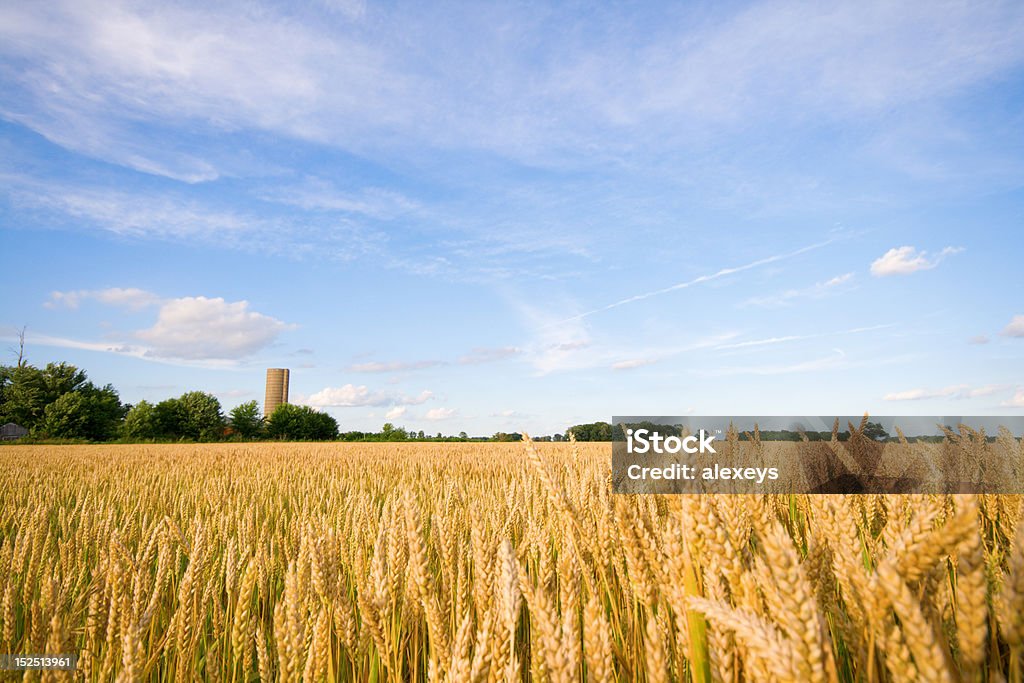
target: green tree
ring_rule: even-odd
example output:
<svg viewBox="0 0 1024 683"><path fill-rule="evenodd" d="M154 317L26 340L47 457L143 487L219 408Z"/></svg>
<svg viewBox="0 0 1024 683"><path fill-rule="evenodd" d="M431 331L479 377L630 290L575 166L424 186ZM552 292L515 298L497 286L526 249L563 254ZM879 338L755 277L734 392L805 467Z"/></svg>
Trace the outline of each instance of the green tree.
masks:
<svg viewBox="0 0 1024 683"><path fill-rule="evenodd" d="M56 438L82 438L82 433L86 430L87 414L88 410L85 405L85 400L81 393L69 392L60 396L53 402L46 406L42 422L37 426L37 430L48 436Z"/></svg>
<svg viewBox="0 0 1024 683"><path fill-rule="evenodd" d="M184 393L179 399L183 417L182 434L189 438L202 441L215 440L223 434L224 420L220 404L217 398L210 394L198 391Z"/></svg>
<svg viewBox="0 0 1024 683"><path fill-rule="evenodd" d="M385 423L382 427L380 434L383 441L398 441L405 440L409 437L407 430L403 428L397 428L391 423Z"/></svg>
<svg viewBox="0 0 1024 683"><path fill-rule="evenodd" d="M252 439L258 437L262 433L264 425L264 421L257 401L253 400L240 404L231 410L229 416L231 426L243 439Z"/></svg>
<svg viewBox="0 0 1024 683"><path fill-rule="evenodd" d="M610 424L606 422L594 422L570 427L566 434L572 434L577 441L612 441L612 428Z"/></svg>
<svg viewBox="0 0 1024 683"><path fill-rule="evenodd" d="M881 424L876 422L868 422L863 432L864 436L876 441L886 441L890 436Z"/></svg>
<svg viewBox="0 0 1024 683"><path fill-rule="evenodd" d="M522 441L522 434L513 432L513 433L498 432L493 435L492 440L500 442L515 442Z"/></svg>
<svg viewBox="0 0 1024 683"><path fill-rule="evenodd" d="M14 422L31 430L41 421L46 404L43 381L41 371L33 366L23 363L16 366L4 368L3 396L0 405L0 422Z"/></svg>
<svg viewBox="0 0 1024 683"><path fill-rule="evenodd" d="M320 412L308 406L300 406L292 404L280 404L267 419L266 428L268 436L275 439L290 440L332 440L338 437L338 426L336 420L327 413Z"/></svg>
<svg viewBox="0 0 1024 683"><path fill-rule="evenodd" d="M47 405L55 401L61 396L70 392L75 392L85 388L88 380L86 372L73 365L63 362L58 363L48 363L44 369L40 371L40 381L42 393L42 399Z"/></svg>
<svg viewBox="0 0 1024 683"><path fill-rule="evenodd" d="M158 403L154 408L153 415L156 434L159 438L176 439L183 438L185 417L183 406L178 398L169 398Z"/></svg>
<svg viewBox="0 0 1024 683"><path fill-rule="evenodd" d="M164 438L202 441L215 440L221 436L224 428L224 420L219 401L210 394L198 391L188 392L177 398L167 399L158 403L155 409L159 435Z"/></svg>
<svg viewBox="0 0 1024 683"><path fill-rule="evenodd" d="M147 401L142 400L127 412L122 427L122 433L125 438L131 440L149 440L157 438L161 435L160 426L156 407Z"/></svg>
<svg viewBox="0 0 1024 683"><path fill-rule="evenodd" d="M82 384L78 383L75 389L61 394L45 407L43 419L36 430L47 436L59 438L77 438L98 441L108 440L114 436L125 413L116 391L109 385L99 389L88 382Z"/></svg>

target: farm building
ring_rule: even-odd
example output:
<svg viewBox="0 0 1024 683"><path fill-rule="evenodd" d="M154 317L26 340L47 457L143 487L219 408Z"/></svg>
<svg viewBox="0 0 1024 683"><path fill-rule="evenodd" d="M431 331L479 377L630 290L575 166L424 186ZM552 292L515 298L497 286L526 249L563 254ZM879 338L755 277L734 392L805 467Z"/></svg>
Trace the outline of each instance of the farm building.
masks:
<svg viewBox="0 0 1024 683"><path fill-rule="evenodd" d="M14 423L7 423L0 426L0 441L10 441L18 439L27 435L28 431L27 429Z"/></svg>

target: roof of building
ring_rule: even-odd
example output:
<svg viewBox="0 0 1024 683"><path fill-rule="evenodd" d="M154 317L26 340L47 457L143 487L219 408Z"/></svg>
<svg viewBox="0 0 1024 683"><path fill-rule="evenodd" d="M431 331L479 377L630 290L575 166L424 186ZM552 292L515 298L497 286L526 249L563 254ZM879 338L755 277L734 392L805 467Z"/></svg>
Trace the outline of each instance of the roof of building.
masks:
<svg viewBox="0 0 1024 683"><path fill-rule="evenodd" d="M12 422L1 425L0 428L0 436L24 436L28 434L28 430L25 428Z"/></svg>

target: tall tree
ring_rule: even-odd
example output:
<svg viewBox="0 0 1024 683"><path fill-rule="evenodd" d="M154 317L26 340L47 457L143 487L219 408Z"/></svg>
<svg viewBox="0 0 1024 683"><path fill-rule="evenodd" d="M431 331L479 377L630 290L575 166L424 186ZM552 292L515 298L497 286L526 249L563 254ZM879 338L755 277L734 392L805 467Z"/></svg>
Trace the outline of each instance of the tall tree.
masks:
<svg viewBox="0 0 1024 683"><path fill-rule="evenodd" d="M332 440L337 438L338 432L338 426L336 420L328 414L317 411L308 406L300 406L292 404L282 404L270 415L267 421L267 433L271 438L289 440Z"/></svg>
<svg viewBox="0 0 1024 683"><path fill-rule="evenodd" d="M157 438L161 435L161 431L156 407L147 401L142 400L128 411L125 417L122 429L123 436L130 440L149 440Z"/></svg>
<svg viewBox="0 0 1024 683"><path fill-rule="evenodd" d="M229 415L230 421L230 425L242 438L251 439L258 437L263 432L264 422L258 402L253 400L241 404L232 409Z"/></svg>
<svg viewBox="0 0 1024 683"><path fill-rule="evenodd" d="M41 371L26 363L20 363L16 366L5 368L6 381L3 389L2 404L0 404L0 420L13 422L30 429L35 427L41 419L46 405L44 388Z"/></svg>
<svg viewBox="0 0 1024 683"><path fill-rule="evenodd" d="M48 437L85 439L95 441L103 441L114 437L125 412L115 389L110 385L99 388L87 382L72 391L66 391L45 406L43 419L36 427L35 432Z"/></svg>
<svg viewBox="0 0 1024 683"><path fill-rule="evenodd" d="M181 424L182 436L196 440L214 440L220 437L223 431L224 420L220 404L217 398L210 394L198 391L184 393L178 400L181 407L183 419Z"/></svg>

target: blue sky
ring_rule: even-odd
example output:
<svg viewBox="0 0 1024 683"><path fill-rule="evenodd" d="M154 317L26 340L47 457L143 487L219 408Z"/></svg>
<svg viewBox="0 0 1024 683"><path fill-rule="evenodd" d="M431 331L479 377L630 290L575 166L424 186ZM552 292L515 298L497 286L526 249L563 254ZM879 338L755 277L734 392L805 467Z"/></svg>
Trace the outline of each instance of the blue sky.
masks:
<svg viewBox="0 0 1024 683"><path fill-rule="evenodd" d="M0 4L0 218L3 339L26 325L30 361L69 360L119 388L125 401L157 400L197 388L217 394L226 407L261 396L265 367L292 368L292 399L328 410L347 429L378 428L385 420L428 432L561 431L569 424L625 414L1020 414L1024 409L1024 4L1016 3L524 3L131 3L86 1Z"/></svg>

